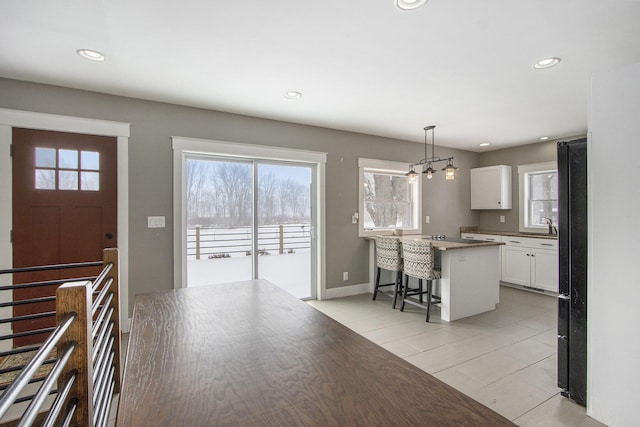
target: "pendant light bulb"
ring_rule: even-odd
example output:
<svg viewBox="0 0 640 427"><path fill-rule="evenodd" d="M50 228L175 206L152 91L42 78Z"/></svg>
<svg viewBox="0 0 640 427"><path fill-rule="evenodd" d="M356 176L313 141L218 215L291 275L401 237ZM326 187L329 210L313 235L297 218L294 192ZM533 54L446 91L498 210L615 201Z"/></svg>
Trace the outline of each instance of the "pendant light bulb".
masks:
<svg viewBox="0 0 640 427"><path fill-rule="evenodd" d="M406 175L408 179L408 183L410 184L414 184L418 175L415 171L414 166L412 165L410 165L410 169L408 173L404 175Z"/></svg>
<svg viewBox="0 0 640 427"><path fill-rule="evenodd" d="M423 174L426 174L427 179L432 179L434 173L438 172L432 168L432 165L430 161L427 165L427 167L423 170Z"/></svg>
<svg viewBox="0 0 640 427"><path fill-rule="evenodd" d="M453 168L447 168L445 176L446 181L447 180L454 180L455 178L455 172Z"/></svg>
<svg viewBox="0 0 640 427"><path fill-rule="evenodd" d="M445 171L445 180L454 180L455 178L455 171L459 169L460 168L455 167L452 162L452 158L449 158L446 167L442 169Z"/></svg>

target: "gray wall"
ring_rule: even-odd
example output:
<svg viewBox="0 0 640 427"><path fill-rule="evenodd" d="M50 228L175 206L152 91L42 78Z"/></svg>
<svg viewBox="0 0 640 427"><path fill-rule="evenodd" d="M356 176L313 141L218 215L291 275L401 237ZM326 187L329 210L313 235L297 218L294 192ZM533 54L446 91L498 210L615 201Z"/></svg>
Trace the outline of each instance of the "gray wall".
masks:
<svg viewBox="0 0 640 427"><path fill-rule="evenodd" d="M14 109L132 123L129 143L130 267L129 277L131 306L135 294L173 288L172 150L170 136L180 136L328 152L326 171L326 241L327 289L368 282L368 243L357 236L357 227L351 223L351 214L358 209L358 178L357 158L362 157L411 162L422 157L423 149L421 144L329 129L295 124L78 90L5 79L0 79L0 107ZM424 180L424 215L431 215L431 224L424 228L427 233L457 234L459 225L474 225L479 215L469 209L469 168L477 166L478 153L436 147L436 154L442 157L453 155L461 169L455 181L445 182L441 171L430 181ZM165 215L167 223L166 229L147 229L146 218L150 215ZM349 281L342 281L342 271L349 271Z"/></svg>
<svg viewBox="0 0 640 427"><path fill-rule="evenodd" d="M517 166L522 165L556 161L557 155L556 153L557 141L548 141L487 152L480 155L479 162L479 167L498 165L508 165L512 166L512 209L508 210L485 210L479 211L478 220L478 226L480 230L488 230L518 232L519 226L519 180ZM499 220L501 215L505 215L505 222L500 224ZM573 138L566 138L565 140L575 139Z"/></svg>

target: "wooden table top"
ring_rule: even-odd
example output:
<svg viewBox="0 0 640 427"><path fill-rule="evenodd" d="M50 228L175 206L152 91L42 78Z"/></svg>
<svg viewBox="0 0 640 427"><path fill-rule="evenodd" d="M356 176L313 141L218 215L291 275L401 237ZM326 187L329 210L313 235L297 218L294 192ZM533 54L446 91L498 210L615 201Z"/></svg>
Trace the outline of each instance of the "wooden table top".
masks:
<svg viewBox="0 0 640 427"><path fill-rule="evenodd" d="M257 280L140 295L136 298L117 416L117 426L201 426L227 425L258 426L321 426L382 425L440 426L515 425L498 414L347 328L267 281Z"/></svg>

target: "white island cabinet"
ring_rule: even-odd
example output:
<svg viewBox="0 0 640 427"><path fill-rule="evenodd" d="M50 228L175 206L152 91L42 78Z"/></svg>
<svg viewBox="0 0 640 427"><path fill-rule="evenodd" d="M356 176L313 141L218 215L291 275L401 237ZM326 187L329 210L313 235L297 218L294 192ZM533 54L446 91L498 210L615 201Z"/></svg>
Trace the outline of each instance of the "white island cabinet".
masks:
<svg viewBox="0 0 640 427"><path fill-rule="evenodd" d="M475 168L470 170L471 184L471 209L512 209L511 192L511 166L500 165L480 168Z"/></svg>

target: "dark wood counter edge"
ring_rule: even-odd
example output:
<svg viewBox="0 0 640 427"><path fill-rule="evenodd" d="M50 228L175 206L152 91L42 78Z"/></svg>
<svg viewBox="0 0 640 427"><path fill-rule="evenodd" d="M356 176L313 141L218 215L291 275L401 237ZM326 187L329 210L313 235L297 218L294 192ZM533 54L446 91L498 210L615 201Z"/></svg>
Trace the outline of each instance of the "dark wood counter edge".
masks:
<svg viewBox="0 0 640 427"><path fill-rule="evenodd" d="M430 413L442 403L448 408L455 407L455 417L456 424L461 421L465 425L473 425L481 419L488 421L493 425L505 425L514 426L512 422L429 374L374 343L370 341L300 300L289 296L301 308L297 311L313 312L312 316L320 326L330 326L325 333L339 337L346 338L347 343L352 343L359 348L360 353L365 355L378 353L378 357L371 360L379 360L381 357L395 369L385 370L388 375L396 373L403 378L410 377L418 386L439 397L434 401L430 401L427 395L412 396L410 400L424 398L426 407ZM260 280L224 284L207 287L192 288L207 292L202 288L208 288L230 286L254 286L258 284L265 287L273 286L275 292L285 292L266 281ZM141 300L148 300L166 294L183 294L191 289L173 289L151 293L147 293L136 296L136 307ZM123 391L118 407L118 421L125 416L121 413L121 407L126 405L127 375L131 369L128 363L125 366L125 373L123 377ZM135 341L136 335L143 334L137 330L137 324L146 322L138 318L141 312L134 307L130 340ZM434 419L426 418L424 425L450 425L442 412ZM126 357L128 362L132 353L137 353L133 347L129 345ZM363 361L357 365L362 365L360 369L370 368L371 361ZM393 387L399 387L404 391L409 391L406 383L397 384ZM406 396L396 396L402 402L406 402ZM348 378L340 378L348 384ZM412 403L415 412L419 409ZM149 419L150 426L155 421ZM383 372L381 380L386 378ZM378 401L374 407L380 406ZM138 349L138 354L144 350ZM331 334L330 330L336 331ZM220 291L225 294L224 290Z"/></svg>

